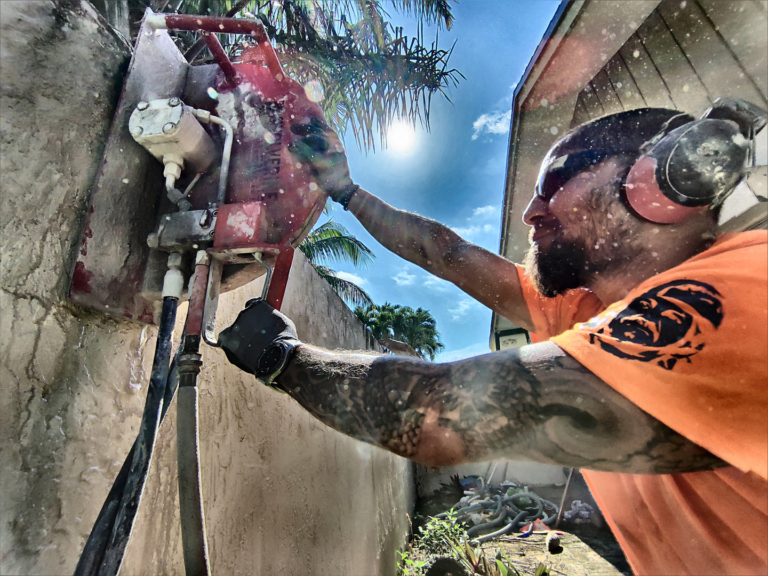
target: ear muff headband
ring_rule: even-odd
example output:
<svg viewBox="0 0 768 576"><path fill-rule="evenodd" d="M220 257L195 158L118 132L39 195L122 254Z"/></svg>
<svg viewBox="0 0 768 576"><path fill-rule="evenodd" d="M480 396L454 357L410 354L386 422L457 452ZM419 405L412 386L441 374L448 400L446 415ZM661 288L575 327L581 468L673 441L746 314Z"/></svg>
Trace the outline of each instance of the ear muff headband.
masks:
<svg viewBox="0 0 768 576"><path fill-rule="evenodd" d="M632 167L627 177L624 191L626 200L632 210L644 219L661 224L675 223L722 202L747 174L746 162L754 145L754 136L766 123L766 112L744 101L718 100L702 119L687 122L663 135L669 126L649 142L649 148Z"/></svg>

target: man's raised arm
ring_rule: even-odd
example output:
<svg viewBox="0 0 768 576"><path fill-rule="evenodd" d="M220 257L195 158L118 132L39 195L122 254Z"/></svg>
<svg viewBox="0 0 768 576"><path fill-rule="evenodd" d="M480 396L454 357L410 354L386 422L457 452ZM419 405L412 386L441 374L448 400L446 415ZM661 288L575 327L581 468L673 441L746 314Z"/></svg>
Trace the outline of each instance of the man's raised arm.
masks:
<svg viewBox="0 0 768 576"><path fill-rule="evenodd" d="M351 179L343 147L335 133L322 123L316 121L307 125L295 125L292 130L305 138L291 149L300 160L311 162L318 183L328 195L352 213L376 240L389 250L440 278L452 283L489 308L522 327L533 330L529 312L523 296L515 264L465 240L446 226L418 215L396 209L372 194L354 185Z"/></svg>

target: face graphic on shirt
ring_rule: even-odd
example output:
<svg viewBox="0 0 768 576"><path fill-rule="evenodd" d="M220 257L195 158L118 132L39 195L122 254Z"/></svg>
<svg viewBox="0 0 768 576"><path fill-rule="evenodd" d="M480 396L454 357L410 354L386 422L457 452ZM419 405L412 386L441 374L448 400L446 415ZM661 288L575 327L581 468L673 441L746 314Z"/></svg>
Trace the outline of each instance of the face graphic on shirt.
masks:
<svg viewBox="0 0 768 576"><path fill-rule="evenodd" d="M672 370L680 359L691 363L691 358L705 348L708 335L719 327L723 318L723 307L720 294L712 285L690 280L677 280L654 288L635 299L606 325L590 335L590 342L599 344L602 349L618 357L645 362L655 361L660 367Z"/></svg>

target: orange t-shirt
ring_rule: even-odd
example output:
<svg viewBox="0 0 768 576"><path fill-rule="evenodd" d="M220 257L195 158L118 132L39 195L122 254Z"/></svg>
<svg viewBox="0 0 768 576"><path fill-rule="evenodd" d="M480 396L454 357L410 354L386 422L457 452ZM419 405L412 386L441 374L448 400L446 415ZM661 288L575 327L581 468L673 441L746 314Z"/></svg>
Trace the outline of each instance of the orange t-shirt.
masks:
<svg viewBox="0 0 768 576"><path fill-rule="evenodd" d="M581 289L550 300L539 295L521 268L520 275L523 291L539 340L550 339L614 389L661 422L732 465L713 471L668 475L643 475L587 471L586 480L637 575L768 575L768 231L755 231L721 237L712 247L677 266L643 282L620 301L597 313L603 307L593 293Z"/></svg>

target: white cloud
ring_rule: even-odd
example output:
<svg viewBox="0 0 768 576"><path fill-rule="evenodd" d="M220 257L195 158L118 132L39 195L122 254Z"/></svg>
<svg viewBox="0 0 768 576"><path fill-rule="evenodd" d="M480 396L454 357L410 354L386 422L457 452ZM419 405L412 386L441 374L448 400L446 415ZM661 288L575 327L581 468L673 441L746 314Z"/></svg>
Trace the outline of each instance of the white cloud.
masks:
<svg viewBox="0 0 768 576"><path fill-rule="evenodd" d="M498 208L492 205L487 205L476 208L472 210L471 216L467 217L465 226L459 226L451 227L452 230L464 238L472 239L480 234L488 234L496 232L497 226L489 223L482 224L481 221L493 220L497 220Z"/></svg>
<svg viewBox="0 0 768 576"><path fill-rule="evenodd" d="M504 112L498 112L487 114L483 114L473 122L473 127L474 131L471 139L476 140L482 133L497 134L504 134L509 131L511 118L511 110Z"/></svg>
<svg viewBox="0 0 768 576"><path fill-rule="evenodd" d="M456 321L463 317L472 309L479 306L478 302L470 298L464 298L459 300L456 307L449 309L448 311L452 316L452 320Z"/></svg>
<svg viewBox="0 0 768 576"><path fill-rule="evenodd" d="M405 271L400 271L396 276L392 277L399 286L405 286L412 285L416 278L416 274L410 274Z"/></svg>
<svg viewBox="0 0 768 576"><path fill-rule="evenodd" d="M470 238L480 231L482 229L478 226L471 226L467 227L451 227L451 230L464 238Z"/></svg>
<svg viewBox="0 0 768 576"><path fill-rule="evenodd" d="M440 292L444 292L448 290L452 285L451 283L442 279L438 278L434 276L430 276L426 278L423 284L426 287Z"/></svg>
<svg viewBox="0 0 768 576"><path fill-rule="evenodd" d="M336 272L336 276L340 278L354 283L359 286L363 286L367 283L366 279L351 273L345 272Z"/></svg>
<svg viewBox="0 0 768 576"><path fill-rule="evenodd" d="M473 211L473 216L476 217L488 218L496 215L497 209L495 206L491 205L481 207L475 208Z"/></svg>

